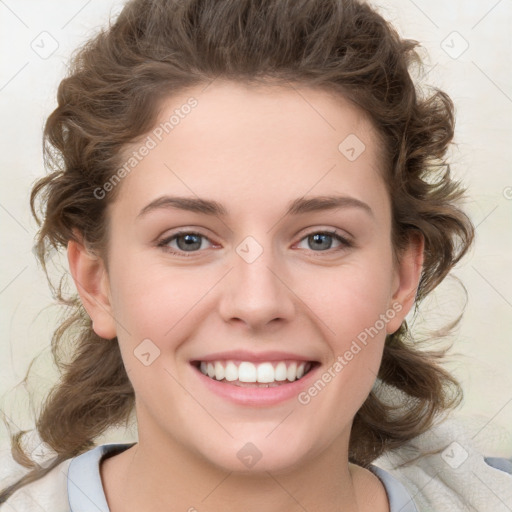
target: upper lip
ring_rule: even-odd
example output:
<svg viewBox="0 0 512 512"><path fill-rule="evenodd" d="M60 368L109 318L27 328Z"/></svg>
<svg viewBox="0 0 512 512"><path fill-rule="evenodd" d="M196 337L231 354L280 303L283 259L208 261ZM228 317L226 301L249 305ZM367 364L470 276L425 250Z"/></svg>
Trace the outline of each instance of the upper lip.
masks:
<svg viewBox="0 0 512 512"><path fill-rule="evenodd" d="M289 360L301 361L308 362L317 360L314 358L289 352L279 351L271 351L257 352L259 353L243 350L234 350L230 351L226 351L209 354L192 359L191 362L198 361L202 361L207 362L211 361L232 360L238 360L252 362L265 362Z"/></svg>

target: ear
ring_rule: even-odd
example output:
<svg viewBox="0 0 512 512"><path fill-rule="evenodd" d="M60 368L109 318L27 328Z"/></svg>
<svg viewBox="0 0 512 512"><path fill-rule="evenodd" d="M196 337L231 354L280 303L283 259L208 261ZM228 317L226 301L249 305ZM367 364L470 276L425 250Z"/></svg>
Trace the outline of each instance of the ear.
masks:
<svg viewBox="0 0 512 512"><path fill-rule="evenodd" d="M393 305L392 309L397 313L388 323L386 327L387 334L391 334L398 330L404 319L411 309L415 301L417 291L423 267L424 257L424 236L419 232L411 233L407 247L402 251L399 260L396 264L393 281L393 288L394 292L391 301Z"/></svg>
<svg viewBox="0 0 512 512"><path fill-rule="evenodd" d="M116 335L116 324L113 314L111 305L109 281L103 260L89 251L86 247L81 236L77 236L77 240L68 240L67 253L70 271L82 302L93 323L93 330L99 336L105 339L113 339Z"/></svg>

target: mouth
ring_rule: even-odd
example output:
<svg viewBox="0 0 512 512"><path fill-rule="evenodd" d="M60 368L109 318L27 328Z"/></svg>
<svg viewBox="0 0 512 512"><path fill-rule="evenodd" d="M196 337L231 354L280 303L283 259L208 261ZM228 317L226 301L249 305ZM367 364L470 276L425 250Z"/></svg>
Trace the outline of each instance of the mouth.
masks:
<svg viewBox="0 0 512 512"><path fill-rule="evenodd" d="M234 386L248 388L265 388L278 387L295 382L302 379L320 363L316 361L284 360L280 361L269 361L255 362L239 360L218 360L214 361L191 361L191 364L204 375L212 380Z"/></svg>

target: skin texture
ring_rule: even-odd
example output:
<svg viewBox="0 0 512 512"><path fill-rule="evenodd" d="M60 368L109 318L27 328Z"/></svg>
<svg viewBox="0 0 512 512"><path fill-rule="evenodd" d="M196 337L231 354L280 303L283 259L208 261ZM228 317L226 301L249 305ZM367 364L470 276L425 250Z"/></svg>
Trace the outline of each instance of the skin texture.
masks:
<svg viewBox="0 0 512 512"><path fill-rule="evenodd" d="M67 247L71 272L97 334L109 340L117 336L127 373L135 389L139 442L130 449L103 462L102 478L111 511L152 510L200 510L290 511L389 510L384 487L373 474L348 462L348 441L353 418L372 389L379 368L386 334L396 331L412 306L421 271L423 247L421 238L413 238L398 262L394 259L391 241L391 206L379 166L381 160L374 129L362 112L343 98L310 88L249 86L217 80L209 86L195 87L165 100L159 113L163 122L192 96L199 102L120 183L117 198L109 207L108 256L102 258L72 240ZM272 406L260 407L235 404L212 393L201 381L189 361L219 351L242 349L257 353L269 350L292 352L320 362L319 376L347 351L358 335L394 307L395 315L306 406L294 398ZM229 213L221 217L163 207L138 215L152 201L166 194L219 201ZM366 203L372 212L354 206L285 216L291 200L334 194L350 196ZM203 235L200 248L187 253L183 238L167 243L167 251L157 244L180 229ZM365 144L365 150L352 162L337 147L351 133ZM145 338L159 348L160 355L147 366L133 353ZM262 249L261 255L249 264L236 249L250 235ZM250 441L262 455L257 464L248 469L236 455ZM353 243L349 248L329 236L317 247L307 236L333 229ZM127 155L141 146L140 142L127 148Z"/></svg>

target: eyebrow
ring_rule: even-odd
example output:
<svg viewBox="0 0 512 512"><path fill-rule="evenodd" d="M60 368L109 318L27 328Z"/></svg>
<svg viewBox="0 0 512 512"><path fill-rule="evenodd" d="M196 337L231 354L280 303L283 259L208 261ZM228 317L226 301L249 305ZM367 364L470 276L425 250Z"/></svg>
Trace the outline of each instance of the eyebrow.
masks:
<svg viewBox="0 0 512 512"><path fill-rule="evenodd" d="M152 201L141 210L137 218L144 216L150 212L156 210L172 208L208 215L222 217L228 216L228 211L222 204L216 201L199 198L195 198L172 196L165 195L158 198ZM374 216L372 210L368 204L358 199L348 196L329 195L325 196L318 196L306 199L302 198L295 199L288 204L286 215L296 215L313 212L343 208L358 208L369 214L370 216Z"/></svg>

